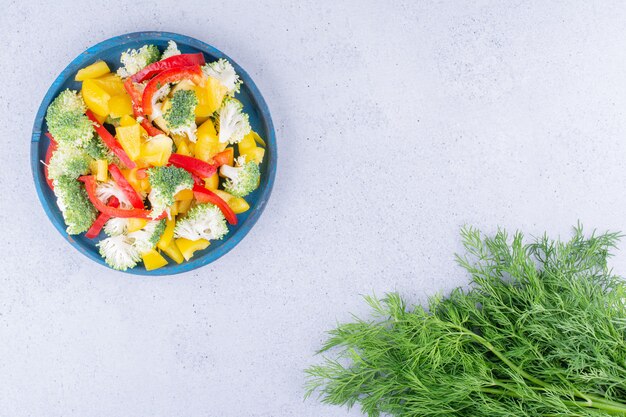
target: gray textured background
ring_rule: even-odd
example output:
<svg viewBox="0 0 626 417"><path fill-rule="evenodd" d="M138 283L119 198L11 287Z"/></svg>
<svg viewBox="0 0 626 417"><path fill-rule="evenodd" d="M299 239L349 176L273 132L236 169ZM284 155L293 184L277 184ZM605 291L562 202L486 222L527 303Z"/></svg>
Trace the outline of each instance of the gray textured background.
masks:
<svg viewBox="0 0 626 417"><path fill-rule="evenodd" d="M491 233L499 225L528 232L566 235L578 219L590 228L624 230L626 123L626 5L622 2L460 2L180 1L170 6L153 1L109 0L102 6L80 0L47 5L1 0L0 34L0 123L2 146L0 161L0 416L295 416L299 417L344 416L347 411L302 400L303 368L312 363L326 329L366 310L359 295L399 290L414 303L468 281L453 263L453 252L460 250L458 230L466 222ZM71 59L91 45L112 36L138 30L167 30L194 36L223 50L246 68L263 93L272 111L280 147L278 173L272 199L256 227L238 247L214 264L183 276L144 278L115 273L97 265L73 250L51 226L35 195L29 164L29 140L34 114L50 83ZM624 272L626 257L618 252L613 266Z"/></svg>

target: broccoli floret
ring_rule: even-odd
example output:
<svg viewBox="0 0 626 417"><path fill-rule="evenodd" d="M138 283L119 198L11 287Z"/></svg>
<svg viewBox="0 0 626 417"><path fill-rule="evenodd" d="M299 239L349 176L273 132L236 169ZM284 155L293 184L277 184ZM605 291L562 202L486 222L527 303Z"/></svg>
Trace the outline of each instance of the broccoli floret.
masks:
<svg viewBox="0 0 626 417"><path fill-rule="evenodd" d="M160 57L160 53L158 49L155 45L145 45L137 50L133 49L130 49L122 53L120 60L123 67L120 67L117 71L118 75L125 78L135 74L151 63L156 62Z"/></svg>
<svg viewBox="0 0 626 417"><path fill-rule="evenodd" d="M158 221L151 221L143 228L127 235L131 238L136 249L141 253L146 252L155 247L166 227L166 220L162 220Z"/></svg>
<svg viewBox="0 0 626 417"><path fill-rule="evenodd" d="M222 239L224 235L228 234L228 229L225 218L221 211L216 205L208 204L200 204L190 209L185 217L177 221L174 231L175 237L185 238L191 240L205 239L210 240Z"/></svg>
<svg viewBox="0 0 626 417"><path fill-rule="evenodd" d="M168 210L169 215L169 208L174 202L174 196L183 189L192 189L194 182L190 173L183 169L172 166L166 166L164 167L153 167L148 170L149 178L151 186L151 191L148 197L152 207L151 217L155 218L161 215L164 210Z"/></svg>
<svg viewBox="0 0 626 417"><path fill-rule="evenodd" d="M67 176L62 176L54 181L54 192L57 198L57 203L62 213L65 222L67 226L67 233L71 235L78 234L87 231L95 220L97 211L89 200L87 193L82 183L75 179Z"/></svg>
<svg viewBox="0 0 626 417"><path fill-rule="evenodd" d="M89 166L92 159L90 157L86 152L78 148L67 146L60 147L53 153L48 166L49 177L52 179L58 179L64 176L74 179L89 172Z"/></svg>
<svg viewBox="0 0 626 417"><path fill-rule="evenodd" d="M214 62L206 64L202 67L203 71L206 75L216 79L222 83L228 90L227 94L231 96L240 91L240 87L242 83L235 71L234 67L225 59L220 59Z"/></svg>
<svg viewBox="0 0 626 417"><path fill-rule="evenodd" d="M238 197L244 197L253 191L258 187L260 178L260 172L259 165L255 162L245 162L245 157L239 157L236 161L236 168L228 165L222 165L219 172L228 179L223 184L226 191Z"/></svg>
<svg viewBox="0 0 626 417"><path fill-rule="evenodd" d="M99 248L100 255L104 258L106 263L114 269L125 271L126 269L135 267L141 259L141 255L137 248L133 245L133 241L129 236L122 234L110 237L100 241L97 245Z"/></svg>
<svg viewBox="0 0 626 417"><path fill-rule="evenodd" d="M113 217L108 220L105 224L103 229L107 235L111 237L114 236L118 236L126 233L129 223L129 219L125 218Z"/></svg>
<svg viewBox="0 0 626 417"><path fill-rule="evenodd" d="M177 90L173 95L170 101L171 106L165 111L164 118L171 133L178 134L185 134L192 142L196 142L196 135L197 127L195 123L195 109L198 104L197 96L193 90Z"/></svg>
<svg viewBox="0 0 626 417"><path fill-rule="evenodd" d="M219 141L222 143L226 143L234 144L240 142L246 134L248 134L251 130L249 122L248 115L242 112L243 106L239 101L231 98L226 98L221 107L217 110L216 115L217 126L219 131Z"/></svg>
<svg viewBox="0 0 626 417"><path fill-rule="evenodd" d="M102 159L106 160L110 163L118 164L119 160L113 153L104 143L98 135L94 135L90 140L86 142L82 148L91 158L96 159Z"/></svg>
<svg viewBox="0 0 626 417"><path fill-rule="evenodd" d="M71 146L82 146L93 137L93 124L85 114L86 106L81 96L78 95L76 91L66 89L55 98L48 108L46 116L46 121L50 132L59 144Z"/></svg>
<svg viewBox="0 0 626 417"><path fill-rule="evenodd" d="M174 41L170 40L168 43L167 47L163 53L161 57L161 60L171 57L171 56L180 55L181 53L177 46L177 45Z"/></svg>

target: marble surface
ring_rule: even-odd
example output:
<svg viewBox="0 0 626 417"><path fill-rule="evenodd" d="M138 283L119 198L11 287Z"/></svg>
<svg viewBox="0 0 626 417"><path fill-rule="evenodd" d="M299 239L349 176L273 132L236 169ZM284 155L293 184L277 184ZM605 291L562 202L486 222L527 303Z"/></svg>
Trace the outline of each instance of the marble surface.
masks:
<svg viewBox="0 0 626 417"><path fill-rule="evenodd" d="M109 0L104 7L81 1L45 2L2 0L2 27L0 110L3 150L0 154L0 254L0 415L13 416L165 416L276 417L360 416L358 409L348 411L303 399L304 368L320 359L313 356L328 330L354 313L366 314L361 294L401 291L411 303L468 282L454 262L453 253L460 250L458 228L467 223L491 233L501 226L535 235L545 232L566 237L579 220L589 228L626 230L624 181L626 176L626 7L623 2L542 2L285 1L175 2ZM51 226L36 197L29 165L29 139L35 112L50 83L72 58L91 45L112 36L140 30L166 30L194 36L223 50L245 67L267 99L277 130L279 165L274 192L262 219L238 247L215 263L186 275L150 278L119 274L101 267L74 251ZM625 271L626 257L619 251L613 261L617 272Z"/></svg>

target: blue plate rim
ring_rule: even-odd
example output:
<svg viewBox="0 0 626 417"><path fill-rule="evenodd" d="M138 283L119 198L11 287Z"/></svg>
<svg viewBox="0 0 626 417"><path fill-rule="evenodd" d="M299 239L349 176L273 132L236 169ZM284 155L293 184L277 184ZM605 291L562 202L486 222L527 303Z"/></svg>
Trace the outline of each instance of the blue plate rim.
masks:
<svg viewBox="0 0 626 417"><path fill-rule="evenodd" d="M277 164L277 150L275 132L269 109L260 91L246 71L231 58L216 48L195 38L177 33L160 31L141 31L116 36L100 42L90 47L70 62L49 87L39 107L34 122L31 140L31 169L36 191L42 207L53 225L71 246L87 257L110 270L115 271L106 264L102 258L85 249L66 232L66 226L54 217L42 190L42 184L46 183L44 176L38 148L42 133L41 129L47 108L56 95L56 90L64 83L68 76L73 74L82 67L85 56L96 55L102 50L132 42L140 41L147 42L159 39L173 40L178 43L185 44L216 57L224 58L230 61L255 100L261 115L260 120L266 124L267 130L266 145L271 151L267 160L267 183L245 221L235 231L228 235L223 244L198 258L175 265L170 268L147 271L143 266L116 272L121 272L134 275L157 276L174 275L191 271L207 265L217 260L233 249L249 232L256 223L264 210L271 195L275 179Z"/></svg>

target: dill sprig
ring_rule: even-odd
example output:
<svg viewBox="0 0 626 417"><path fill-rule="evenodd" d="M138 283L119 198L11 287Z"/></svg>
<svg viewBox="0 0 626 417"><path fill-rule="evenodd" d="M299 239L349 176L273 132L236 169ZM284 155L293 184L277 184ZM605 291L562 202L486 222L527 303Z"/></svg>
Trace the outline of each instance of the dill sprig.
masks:
<svg viewBox="0 0 626 417"><path fill-rule="evenodd" d="M340 325L332 331L320 352L336 351L334 358L326 357L323 364L307 369L307 397L316 391L325 403L350 406L358 404L369 417L387 414L394 416L461 416L484 417L591 416L626 415L626 284L607 267L607 259L619 238L617 234L609 233L585 237L580 225L569 242L554 241L544 236L524 245L522 233L517 233L509 240L505 230L486 238L473 228L463 228L462 239L467 253L456 260L472 276L469 289L456 288L447 298L433 296L426 307L408 308L398 294L390 294L381 299L365 297L374 312L374 318Z"/></svg>

